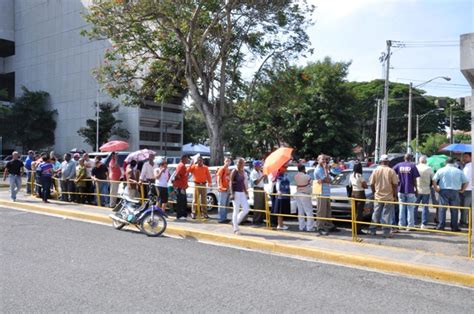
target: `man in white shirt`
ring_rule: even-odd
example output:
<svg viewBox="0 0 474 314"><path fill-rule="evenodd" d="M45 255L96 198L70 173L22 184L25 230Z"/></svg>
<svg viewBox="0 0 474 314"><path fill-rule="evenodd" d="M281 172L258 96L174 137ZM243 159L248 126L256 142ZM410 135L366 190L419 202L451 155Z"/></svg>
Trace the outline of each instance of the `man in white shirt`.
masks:
<svg viewBox="0 0 474 314"><path fill-rule="evenodd" d="M430 195L431 191L431 184L434 174L432 168L427 165L427 156L421 156L419 160L419 164L416 166L420 176L416 179L417 183L417 191L418 193L416 203L419 204L420 202L425 205L422 211L422 219L420 228L424 229L428 228L427 227L429 216L429 208L427 204L429 204ZM418 206L415 206L415 225L417 220L418 212Z"/></svg>
<svg viewBox="0 0 474 314"><path fill-rule="evenodd" d="M144 191L145 195L143 196L147 197L150 186L150 184L153 184L155 180L155 170L157 166L154 161L155 157L155 155L154 154L150 154L148 160L144 162L141 171L139 180L140 184L147 183L144 187Z"/></svg>
<svg viewBox="0 0 474 314"><path fill-rule="evenodd" d="M310 176L306 173L304 165L300 164L298 167L298 172L294 177L297 188L297 193L294 197L297 205L298 212L299 230L304 231L305 230L309 232L315 231L314 224L315 224L312 203L311 199L312 181ZM306 224L305 221L305 215L306 217Z"/></svg>
<svg viewBox="0 0 474 314"><path fill-rule="evenodd" d="M257 210L265 210L265 198L264 185L264 181L266 177L262 171L262 162L256 159L253 163L254 168L250 174L250 187L253 188L254 205L253 208ZM253 224L258 225L262 224L264 219L265 213L260 211L253 211Z"/></svg>
<svg viewBox="0 0 474 314"><path fill-rule="evenodd" d="M469 182L464 192L460 194L461 200L461 206L466 207L472 207L472 170L471 157L471 153L464 153L463 157L464 165L463 172L467 178ZM468 227L468 209L461 209L460 222L460 227Z"/></svg>

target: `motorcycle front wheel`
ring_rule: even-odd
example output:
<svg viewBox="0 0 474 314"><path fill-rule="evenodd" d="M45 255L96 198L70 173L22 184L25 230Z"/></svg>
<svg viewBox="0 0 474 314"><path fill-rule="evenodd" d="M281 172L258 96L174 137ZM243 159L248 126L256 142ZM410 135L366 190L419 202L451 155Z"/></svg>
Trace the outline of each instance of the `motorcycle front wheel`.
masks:
<svg viewBox="0 0 474 314"><path fill-rule="evenodd" d="M123 207L123 202L119 202L115 207L113 211L116 212L115 215L125 220L126 220L126 217L124 217L124 213L125 211ZM112 224L115 229L120 230L126 225L126 224L116 220L112 219Z"/></svg>
<svg viewBox="0 0 474 314"><path fill-rule="evenodd" d="M141 232L142 232L148 236L156 237L161 235L166 229L167 225L167 222L164 216L157 212L153 212L155 213L150 213L141 219L140 226L140 228Z"/></svg>

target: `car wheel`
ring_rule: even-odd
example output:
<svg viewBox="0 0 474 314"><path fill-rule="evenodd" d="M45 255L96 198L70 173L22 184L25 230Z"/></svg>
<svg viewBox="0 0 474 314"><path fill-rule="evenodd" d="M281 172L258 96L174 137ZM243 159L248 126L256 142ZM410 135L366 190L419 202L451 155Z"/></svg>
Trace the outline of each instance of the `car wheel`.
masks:
<svg viewBox="0 0 474 314"><path fill-rule="evenodd" d="M208 211L212 211L217 209L217 207L214 207L218 205L217 201L217 197L213 194L209 193L208 195L207 193L207 199Z"/></svg>

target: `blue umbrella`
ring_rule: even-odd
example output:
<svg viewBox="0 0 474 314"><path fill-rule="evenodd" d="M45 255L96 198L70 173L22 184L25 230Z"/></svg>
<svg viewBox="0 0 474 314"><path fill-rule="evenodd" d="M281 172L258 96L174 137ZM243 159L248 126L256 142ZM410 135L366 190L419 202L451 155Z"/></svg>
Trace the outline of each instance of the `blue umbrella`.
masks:
<svg viewBox="0 0 474 314"><path fill-rule="evenodd" d="M471 152L472 150L471 144L455 143L456 144L451 144L447 146L442 149L443 151L462 152Z"/></svg>

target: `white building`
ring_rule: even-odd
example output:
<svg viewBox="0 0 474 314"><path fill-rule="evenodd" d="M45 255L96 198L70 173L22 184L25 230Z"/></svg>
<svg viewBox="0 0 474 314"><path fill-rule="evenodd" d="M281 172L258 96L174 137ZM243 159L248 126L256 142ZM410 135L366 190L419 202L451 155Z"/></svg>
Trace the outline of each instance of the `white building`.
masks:
<svg viewBox="0 0 474 314"><path fill-rule="evenodd" d="M80 35L80 31L88 26L80 14L85 12L93 0L0 0L0 89L6 88L11 96L20 96L22 85L31 90L41 90L50 93L53 109L58 110L57 127L55 133L55 151L59 153L65 152L74 147L92 150L77 133L78 129L85 126L85 120L95 118L94 102L112 100L104 93L100 92L100 86L92 75L92 71L102 61L104 50L112 44L107 41L92 41ZM182 144L183 109L181 105L166 104L162 107L149 101L143 108L120 106L120 111L117 117L123 121L121 125L130 132L130 151L145 147L156 150L160 155L167 151L169 156L179 154ZM118 103L117 99L112 102Z"/></svg>

